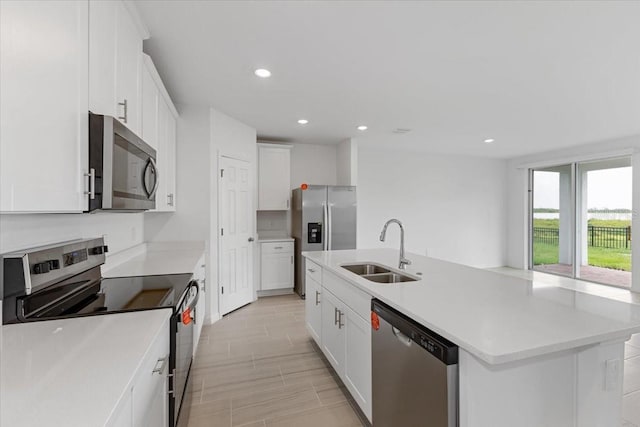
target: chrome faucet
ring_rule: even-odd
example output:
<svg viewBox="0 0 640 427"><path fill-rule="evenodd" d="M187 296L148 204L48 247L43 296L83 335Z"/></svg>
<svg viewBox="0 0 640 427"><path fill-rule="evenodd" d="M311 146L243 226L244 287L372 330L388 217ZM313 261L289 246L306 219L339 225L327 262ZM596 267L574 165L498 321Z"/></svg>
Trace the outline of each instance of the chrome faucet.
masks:
<svg viewBox="0 0 640 427"><path fill-rule="evenodd" d="M385 242L386 232L388 227L390 223L395 223L399 225L401 234L400 243L399 266L400 269L405 269L406 265L410 265L411 261L405 258L404 245L404 228L402 222L395 218L387 221L384 225L380 235L380 241Z"/></svg>

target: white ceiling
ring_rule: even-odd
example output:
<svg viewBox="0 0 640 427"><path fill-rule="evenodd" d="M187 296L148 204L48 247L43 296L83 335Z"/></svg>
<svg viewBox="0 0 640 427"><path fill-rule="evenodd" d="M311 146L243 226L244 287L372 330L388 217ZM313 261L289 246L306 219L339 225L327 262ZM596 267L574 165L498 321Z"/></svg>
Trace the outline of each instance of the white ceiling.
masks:
<svg viewBox="0 0 640 427"><path fill-rule="evenodd" d="M383 146L504 158L640 133L640 1L539 2L475 1L466 2L282 1L139 1L135 2L152 35L144 47L152 57L174 101L185 104L210 105L256 128L259 136L310 143L332 144L356 136L362 145ZM263 80L252 75L255 68L268 68L274 75ZM393 134L393 128L409 128L413 131L403 135ZM364 133L355 129L360 123L370 126ZM302 127L296 122L303 117L311 123ZM485 138L495 138L494 144L482 143Z"/></svg>

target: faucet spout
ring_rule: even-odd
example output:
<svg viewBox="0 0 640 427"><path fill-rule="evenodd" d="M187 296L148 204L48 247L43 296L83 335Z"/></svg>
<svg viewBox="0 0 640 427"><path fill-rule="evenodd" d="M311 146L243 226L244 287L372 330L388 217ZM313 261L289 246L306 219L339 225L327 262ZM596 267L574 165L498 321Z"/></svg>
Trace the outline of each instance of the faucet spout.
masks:
<svg viewBox="0 0 640 427"><path fill-rule="evenodd" d="M405 258L404 241L404 227L401 221L397 220L399 219L392 218L385 223L381 232L380 237L380 241L385 241L387 229L389 224L393 223L398 224L401 234L400 239L399 269L405 269L406 265L410 265L411 261Z"/></svg>

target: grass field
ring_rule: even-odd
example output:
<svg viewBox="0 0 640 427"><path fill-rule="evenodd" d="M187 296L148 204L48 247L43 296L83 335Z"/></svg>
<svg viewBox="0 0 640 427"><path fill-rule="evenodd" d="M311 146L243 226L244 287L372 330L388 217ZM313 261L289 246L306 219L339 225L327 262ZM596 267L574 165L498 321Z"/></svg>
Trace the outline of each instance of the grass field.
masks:
<svg viewBox="0 0 640 427"><path fill-rule="evenodd" d="M588 264L594 266L627 271L631 271L631 249L626 249L622 248L618 249L595 247L588 246ZM534 242L533 254L534 256L534 265L547 264L554 264L558 263L558 253L559 249L558 245L549 244ZM630 221L614 220L589 220L589 225L607 227L626 227L630 225ZM559 220L555 219L534 219L534 226L546 228L559 228Z"/></svg>

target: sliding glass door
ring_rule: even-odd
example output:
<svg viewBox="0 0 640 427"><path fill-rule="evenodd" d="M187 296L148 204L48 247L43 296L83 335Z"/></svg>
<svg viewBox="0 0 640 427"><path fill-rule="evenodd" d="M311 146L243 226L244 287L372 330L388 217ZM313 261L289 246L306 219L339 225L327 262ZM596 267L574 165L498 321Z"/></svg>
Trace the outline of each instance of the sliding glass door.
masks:
<svg viewBox="0 0 640 427"><path fill-rule="evenodd" d="M535 270L607 284L627 287L631 286L631 237L632 191L631 158L619 158L569 164L546 168L532 169L530 173L531 184L530 241L530 267Z"/></svg>
<svg viewBox="0 0 640 427"><path fill-rule="evenodd" d="M562 165L554 167L533 170L531 175L532 179L532 239L531 243L532 261L532 269L572 277L574 273L574 219L574 207L572 191L574 184L573 165Z"/></svg>

